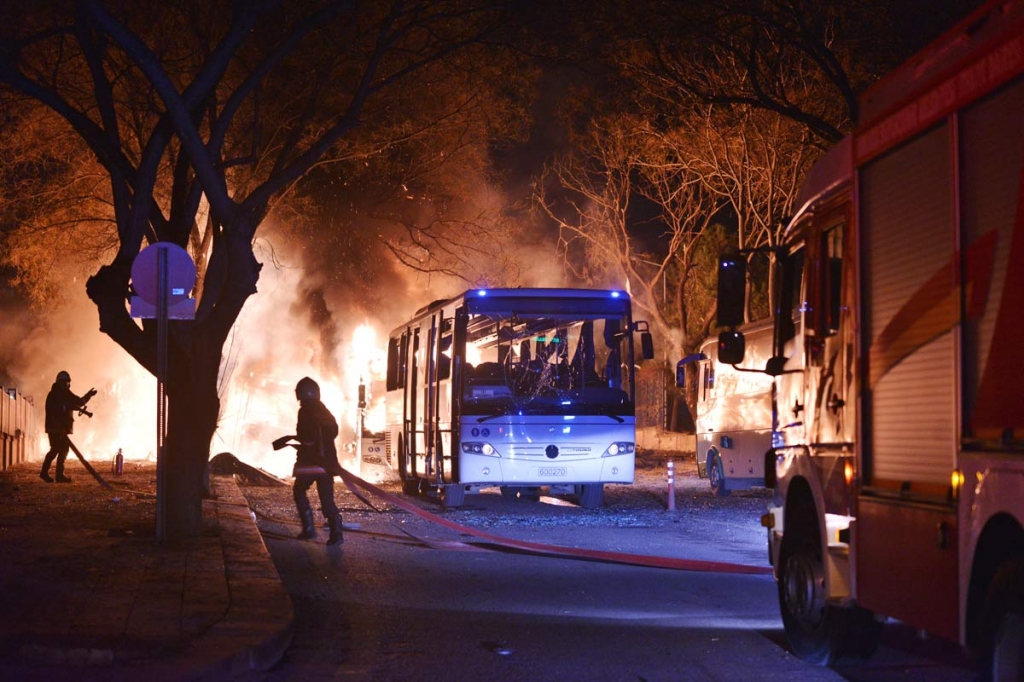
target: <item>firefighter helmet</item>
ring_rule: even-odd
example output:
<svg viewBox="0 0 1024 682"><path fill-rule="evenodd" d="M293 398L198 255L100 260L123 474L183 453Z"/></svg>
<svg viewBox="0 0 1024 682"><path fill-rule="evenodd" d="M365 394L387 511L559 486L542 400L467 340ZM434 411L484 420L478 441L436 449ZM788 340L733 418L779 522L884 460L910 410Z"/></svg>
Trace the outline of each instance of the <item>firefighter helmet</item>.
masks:
<svg viewBox="0 0 1024 682"><path fill-rule="evenodd" d="M65 383L70 384L71 380L70 376L68 372L63 370L57 373L56 380L57 383Z"/></svg>
<svg viewBox="0 0 1024 682"><path fill-rule="evenodd" d="M308 400L320 400L320 388L316 381L308 377L303 377L297 384L295 389L296 397L299 401Z"/></svg>

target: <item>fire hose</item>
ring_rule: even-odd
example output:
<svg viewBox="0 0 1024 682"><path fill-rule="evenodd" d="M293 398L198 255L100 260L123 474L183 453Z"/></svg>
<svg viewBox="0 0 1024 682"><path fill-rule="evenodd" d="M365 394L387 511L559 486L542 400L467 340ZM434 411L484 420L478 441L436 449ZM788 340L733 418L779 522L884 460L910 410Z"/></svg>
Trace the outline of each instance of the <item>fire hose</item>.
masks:
<svg viewBox="0 0 1024 682"><path fill-rule="evenodd" d="M84 466L90 475L105 489L111 489L111 485L97 472L85 458L77 447L68 439L69 444L71 449Z"/></svg>
<svg viewBox="0 0 1024 682"><path fill-rule="evenodd" d="M70 448L81 462L89 474L105 489L111 489L110 485L92 466L69 438L68 441ZM91 388L82 398L82 403L72 410L77 412L80 416L93 417L93 413L88 410L86 406L88 402L97 392L95 388Z"/></svg>
<svg viewBox="0 0 1024 682"><path fill-rule="evenodd" d="M771 567L739 564L726 562L633 554L602 550L567 547L512 539L471 528L443 518L381 489L342 468L340 476L348 489L359 499L372 508L377 509L361 491L365 491L391 504L430 522L468 535L486 540L492 544L531 553L558 557L573 558L612 563L691 571L739 574L771 574ZM400 530L426 545L437 544L422 540L405 529Z"/></svg>

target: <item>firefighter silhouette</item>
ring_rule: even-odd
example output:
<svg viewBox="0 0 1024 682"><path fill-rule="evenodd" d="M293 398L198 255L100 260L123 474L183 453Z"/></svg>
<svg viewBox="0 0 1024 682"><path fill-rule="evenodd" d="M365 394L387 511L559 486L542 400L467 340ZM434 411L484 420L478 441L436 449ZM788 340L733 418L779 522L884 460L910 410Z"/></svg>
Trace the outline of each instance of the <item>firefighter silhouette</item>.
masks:
<svg viewBox="0 0 1024 682"><path fill-rule="evenodd" d="M71 445L69 436L73 432L74 414L75 410L86 415L85 406L95 393L96 389L90 389L85 395L80 397L73 393L70 388L71 380L69 373L63 370L58 373L45 401L45 430L49 438L50 448L45 457L39 477L49 484L55 480L48 474L51 465L56 458L56 482L67 483L72 480L65 475L64 468Z"/></svg>
<svg viewBox="0 0 1024 682"><path fill-rule="evenodd" d="M315 483L322 511L329 525L330 533L326 545L334 545L342 542L342 519L334 500L334 484L333 477L342 471L336 455L335 440L339 432L336 420L320 399L320 386L312 379L304 376L296 386L295 393L300 405L298 413L296 432L296 461L293 471L294 478L293 495L302 526L298 539L312 539L316 533L313 514L307 494L310 487Z"/></svg>

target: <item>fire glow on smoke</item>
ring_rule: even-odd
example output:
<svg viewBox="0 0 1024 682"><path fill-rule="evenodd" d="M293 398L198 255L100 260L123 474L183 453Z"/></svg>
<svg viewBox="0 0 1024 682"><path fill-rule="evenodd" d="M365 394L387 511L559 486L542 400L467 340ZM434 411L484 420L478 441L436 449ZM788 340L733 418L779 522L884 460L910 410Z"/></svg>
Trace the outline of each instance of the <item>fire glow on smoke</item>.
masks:
<svg viewBox="0 0 1024 682"><path fill-rule="evenodd" d="M319 382L323 401L339 421L338 451L342 464L353 458L361 418L365 431L380 432L385 428L384 387L387 340L386 328L380 320L333 321L337 328L335 348L323 348L323 335L293 311L300 310L301 270L265 266L260 276L259 293L249 299L225 347L219 381L221 412L210 455L228 451L246 463L282 477L290 476L295 450L288 448L274 452L270 443L279 436L294 433L298 405L294 391L295 384L306 375ZM34 398L38 439L36 454L40 459L49 447L43 424L45 397L57 372L63 369L72 373L72 390L81 396L92 386L98 391L87 407L94 417L77 416L72 441L99 470L121 449L127 462L156 459L156 380L110 339L95 329L95 307L80 293L67 311L57 311L50 319L49 338L34 345L47 351L35 353L27 369L37 384L30 390L20 389ZM358 407L359 384L365 385L367 407L361 413Z"/></svg>

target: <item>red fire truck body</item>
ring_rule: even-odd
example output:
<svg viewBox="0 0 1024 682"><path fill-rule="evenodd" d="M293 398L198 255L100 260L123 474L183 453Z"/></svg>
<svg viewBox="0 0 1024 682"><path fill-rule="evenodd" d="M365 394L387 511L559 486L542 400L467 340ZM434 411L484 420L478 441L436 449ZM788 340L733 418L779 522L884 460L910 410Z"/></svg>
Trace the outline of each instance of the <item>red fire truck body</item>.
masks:
<svg viewBox="0 0 1024 682"><path fill-rule="evenodd" d="M825 665L841 657L870 654L886 616L977 650L998 679L1022 679L1024 632L1024 390L1024 198L1024 1L990 2L864 95L859 127L819 162L808 177L776 267L781 294L775 317L775 355L764 370L774 376L775 443L766 470L767 486L774 487L772 506L764 517L786 633L797 654ZM743 334L728 331L721 342L727 351Z"/></svg>

